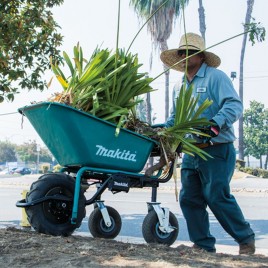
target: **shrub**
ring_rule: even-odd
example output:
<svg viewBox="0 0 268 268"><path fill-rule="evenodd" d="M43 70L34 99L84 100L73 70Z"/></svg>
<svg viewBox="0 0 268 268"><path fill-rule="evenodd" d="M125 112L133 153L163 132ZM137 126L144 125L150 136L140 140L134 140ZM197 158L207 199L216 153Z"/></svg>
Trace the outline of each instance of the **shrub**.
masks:
<svg viewBox="0 0 268 268"><path fill-rule="evenodd" d="M258 176L262 178L268 178L268 170L262 169L258 169L258 173L259 175Z"/></svg>
<svg viewBox="0 0 268 268"><path fill-rule="evenodd" d="M58 164L53 167L53 172L59 172L61 169L63 167Z"/></svg>
<svg viewBox="0 0 268 268"><path fill-rule="evenodd" d="M254 176L264 178L268 178L268 170L258 168L244 167L239 167L239 169L237 164L237 168L238 170Z"/></svg>
<svg viewBox="0 0 268 268"><path fill-rule="evenodd" d="M241 167L239 170L248 174L253 175L252 170L252 168L248 167Z"/></svg>
<svg viewBox="0 0 268 268"><path fill-rule="evenodd" d="M236 159L236 166L240 171L240 167L243 167L244 169L245 165L246 162L245 161L240 159Z"/></svg>
<svg viewBox="0 0 268 268"><path fill-rule="evenodd" d="M47 173L50 167L50 165L48 164L43 164L41 168L42 168L42 173L45 173L43 174Z"/></svg>

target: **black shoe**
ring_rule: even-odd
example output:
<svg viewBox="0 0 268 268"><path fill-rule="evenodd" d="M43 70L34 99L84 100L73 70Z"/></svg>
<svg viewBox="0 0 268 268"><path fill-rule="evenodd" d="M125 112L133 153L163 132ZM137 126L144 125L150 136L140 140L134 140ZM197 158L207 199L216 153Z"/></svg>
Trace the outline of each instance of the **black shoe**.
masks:
<svg viewBox="0 0 268 268"><path fill-rule="evenodd" d="M240 244L239 245L239 254L242 254L251 255L255 253L255 240L252 241L248 243Z"/></svg>

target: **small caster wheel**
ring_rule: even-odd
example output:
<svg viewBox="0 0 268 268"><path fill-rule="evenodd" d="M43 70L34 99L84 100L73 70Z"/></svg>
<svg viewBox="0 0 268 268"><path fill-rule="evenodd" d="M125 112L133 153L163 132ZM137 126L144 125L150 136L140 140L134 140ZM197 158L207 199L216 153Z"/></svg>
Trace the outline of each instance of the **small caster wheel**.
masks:
<svg viewBox="0 0 268 268"><path fill-rule="evenodd" d="M101 211L98 207L94 209L90 215L89 219L88 224L89 229L93 237L104 238L112 239L116 237L119 233L121 229L122 224L120 214L114 208L107 206L106 207L110 218L111 224L110 226L107 226L103 218Z"/></svg>
<svg viewBox="0 0 268 268"><path fill-rule="evenodd" d="M158 243L162 244L171 245L174 243L177 238L179 230L179 227L177 219L173 213L169 211L169 222L170 226L174 227L174 230L170 232L165 232L161 231L158 217L155 211L151 210L146 216L144 219L142 227L142 231L143 235L144 238L147 243Z"/></svg>

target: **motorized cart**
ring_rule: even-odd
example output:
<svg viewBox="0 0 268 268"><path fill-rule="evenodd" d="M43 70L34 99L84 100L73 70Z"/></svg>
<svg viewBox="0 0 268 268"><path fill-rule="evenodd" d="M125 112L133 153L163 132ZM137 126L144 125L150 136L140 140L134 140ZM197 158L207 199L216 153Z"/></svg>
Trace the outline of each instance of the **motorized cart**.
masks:
<svg viewBox="0 0 268 268"><path fill-rule="evenodd" d="M176 239L179 231L178 222L174 214L167 208L161 208L157 200L157 188L159 184L169 181L173 172L173 163L168 172L163 175L160 169L156 175L146 176L142 171L149 157L155 155L159 146L157 142L153 140L126 129L120 129L119 136L115 135L116 126L108 122L84 112L63 104L52 102L44 102L20 108L19 112L28 118L30 122L60 165L63 167L61 172L44 174L32 184L26 198L17 202L15 206L25 208L29 222L36 231L52 235L67 236L80 226L83 219L86 215L85 207L94 203L94 209L89 218L88 226L93 237L114 238L119 234L122 222L119 213L113 208L105 205L101 197L106 188L114 193L123 192L128 192L130 188L139 188L148 187L152 188L151 200L148 204L148 213L143 221L142 230L145 241L149 243L160 243L171 245ZM91 198L87 200L84 195L88 188L94 186L94 190Z"/></svg>

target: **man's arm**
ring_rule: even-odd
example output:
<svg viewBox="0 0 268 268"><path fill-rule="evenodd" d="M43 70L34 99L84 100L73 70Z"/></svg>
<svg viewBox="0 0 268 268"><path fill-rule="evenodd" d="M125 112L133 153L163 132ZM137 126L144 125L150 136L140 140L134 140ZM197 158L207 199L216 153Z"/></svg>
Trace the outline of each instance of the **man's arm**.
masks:
<svg viewBox="0 0 268 268"><path fill-rule="evenodd" d="M215 100L220 108L213 118L212 118L220 128L221 129L228 129L239 119L243 112L243 106L241 101L237 93L234 88L232 83L228 76L224 73L220 71L220 75L217 80L217 86L216 84L217 90L214 94Z"/></svg>

